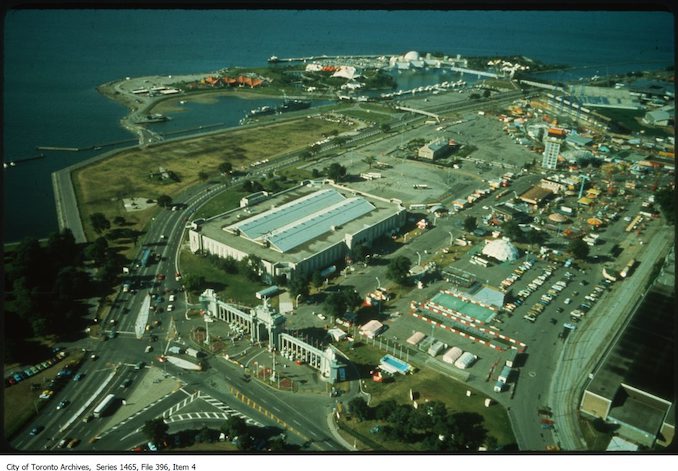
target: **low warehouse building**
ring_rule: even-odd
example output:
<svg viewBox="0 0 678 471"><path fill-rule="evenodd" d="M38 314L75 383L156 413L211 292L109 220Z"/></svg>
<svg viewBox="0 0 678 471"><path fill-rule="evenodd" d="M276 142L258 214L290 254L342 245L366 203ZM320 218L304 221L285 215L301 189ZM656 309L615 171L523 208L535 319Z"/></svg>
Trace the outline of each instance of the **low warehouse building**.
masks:
<svg viewBox="0 0 678 471"><path fill-rule="evenodd" d="M358 244L371 245L376 238L397 232L406 220L406 211L403 206L385 199L366 195L329 183L316 184L312 182L280 193L268 199L266 203L237 209L208 221L188 232L191 252L200 252L241 260L248 256L260 259L262 274L270 281L281 275L289 279L323 269L344 258Z"/></svg>

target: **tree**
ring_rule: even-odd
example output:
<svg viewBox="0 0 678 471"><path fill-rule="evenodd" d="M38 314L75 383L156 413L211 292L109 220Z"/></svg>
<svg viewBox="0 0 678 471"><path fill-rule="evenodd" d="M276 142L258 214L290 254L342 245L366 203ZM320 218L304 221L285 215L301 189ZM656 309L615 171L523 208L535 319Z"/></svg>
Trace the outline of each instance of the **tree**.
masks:
<svg viewBox="0 0 678 471"><path fill-rule="evenodd" d="M463 222L464 228L467 232L472 232L477 229L477 223L476 218L472 216L467 216Z"/></svg>
<svg viewBox="0 0 678 471"><path fill-rule="evenodd" d="M327 176L331 179L337 181L341 181L346 175L347 171L346 167L343 166L335 162L330 165L327 171Z"/></svg>
<svg viewBox="0 0 678 471"><path fill-rule="evenodd" d="M348 407L351 414L355 415L360 421L364 420L368 420L372 418L372 410L363 397L355 397L348 403Z"/></svg>
<svg viewBox="0 0 678 471"><path fill-rule="evenodd" d="M510 239L515 240L522 240L523 233L517 222L514 220L510 220L502 225L502 229L504 233L504 235Z"/></svg>
<svg viewBox="0 0 678 471"><path fill-rule="evenodd" d="M206 281L204 276L198 276L191 274L182 274L182 283L188 290L193 291L198 291L205 285Z"/></svg>
<svg viewBox="0 0 678 471"><path fill-rule="evenodd" d="M162 418L157 418L145 422L145 423L142 429L142 432L150 441L159 442L166 437L169 427Z"/></svg>
<svg viewBox="0 0 678 471"><path fill-rule="evenodd" d="M380 127L380 128L383 133L387 133L390 132L391 128L391 126L387 123L383 123Z"/></svg>
<svg viewBox="0 0 678 471"><path fill-rule="evenodd" d="M203 182L207 181L209 178L209 174L203 171L200 171L198 174L198 178Z"/></svg>
<svg viewBox="0 0 678 471"><path fill-rule="evenodd" d="M569 244L568 248L572 255L577 259L581 260L586 259L589 253L589 246L581 239L573 239Z"/></svg>
<svg viewBox="0 0 678 471"><path fill-rule="evenodd" d="M223 162L218 166L218 170L223 174L228 174L232 172L233 168L232 164L229 162Z"/></svg>
<svg viewBox="0 0 678 471"><path fill-rule="evenodd" d="M172 203L172 198L168 195L162 195L158 197L156 201L159 206L162 207L167 207L171 205Z"/></svg>
<svg viewBox="0 0 678 471"><path fill-rule="evenodd" d="M377 160L375 156L372 155L365 157L363 160L364 163L368 164L369 169L371 169L374 164L375 164Z"/></svg>
<svg viewBox="0 0 678 471"><path fill-rule="evenodd" d="M226 422L222 425L221 430L224 434L232 438L239 436L247 432L248 428L247 424L242 417L234 416L229 416Z"/></svg>
<svg viewBox="0 0 678 471"><path fill-rule="evenodd" d="M90 221L95 232L100 233L104 232L104 231L109 229L111 225L110 223L103 213L97 212L90 215Z"/></svg>
<svg viewBox="0 0 678 471"><path fill-rule="evenodd" d="M327 297L324 302L324 306L330 315L337 317L345 313L347 307L345 298L341 292L331 292Z"/></svg>
<svg viewBox="0 0 678 471"><path fill-rule="evenodd" d="M397 407L397 403L391 399L382 402L377 405L374 409L374 417L376 420L380 420L384 421L387 420Z"/></svg>
<svg viewBox="0 0 678 471"><path fill-rule="evenodd" d="M263 270L263 264L261 258L254 255L248 255L242 259L239 263L239 272L251 281L259 281L261 277Z"/></svg>
<svg viewBox="0 0 678 471"><path fill-rule="evenodd" d="M99 278L103 281L111 282L115 281L119 273L119 267L115 261L109 258L105 260L105 261L99 270Z"/></svg>
<svg viewBox="0 0 678 471"><path fill-rule="evenodd" d="M93 260L96 265L101 266L105 261L107 257L108 251L108 242L105 237L99 237L85 248L84 252L85 258Z"/></svg>
<svg viewBox="0 0 678 471"><path fill-rule="evenodd" d="M113 222L116 225L121 226L119 225L123 225L126 223L126 219L122 216L119 215L114 217Z"/></svg>
<svg viewBox="0 0 678 471"><path fill-rule="evenodd" d="M485 98L489 98L491 95L491 91L489 89L485 89L483 92L483 97Z"/></svg>
<svg viewBox="0 0 678 471"><path fill-rule="evenodd" d="M407 284L409 276L409 272L411 267L411 261L407 257L403 256L399 256L392 259L389 263L386 276L390 279L401 285Z"/></svg>
<svg viewBox="0 0 678 471"><path fill-rule="evenodd" d="M305 297L309 295L309 287L307 279L301 276L296 276L288 283L288 287L292 296L300 296Z"/></svg>

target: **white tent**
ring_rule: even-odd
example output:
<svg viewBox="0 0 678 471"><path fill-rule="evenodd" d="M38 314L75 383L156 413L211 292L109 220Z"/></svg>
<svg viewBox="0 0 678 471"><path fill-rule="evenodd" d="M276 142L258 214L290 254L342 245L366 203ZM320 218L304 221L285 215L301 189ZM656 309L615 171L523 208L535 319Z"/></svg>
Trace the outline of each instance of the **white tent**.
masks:
<svg viewBox="0 0 678 471"><path fill-rule="evenodd" d="M464 352L461 356L454 364L454 366L460 369L465 369L473 365L473 363L477 360L477 356L472 354L469 352Z"/></svg>
<svg viewBox="0 0 678 471"><path fill-rule="evenodd" d="M458 347L452 347L443 355L442 360L447 363L454 364L459 358L462 354L462 350Z"/></svg>
<svg viewBox="0 0 678 471"><path fill-rule="evenodd" d="M515 261L519 256L519 252L511 242L503 239L498 239L490 241L486 244L482 251L483 254L496 259L502 262L507 261Z"/></svg>
<svg viewBox="0 0 678 471"><path fill-rule="evenodd" d="M342 330L338 328L332 328L328 330L328 334L332 337L334 341L340 341L347 337L347 334Z"/></svg>

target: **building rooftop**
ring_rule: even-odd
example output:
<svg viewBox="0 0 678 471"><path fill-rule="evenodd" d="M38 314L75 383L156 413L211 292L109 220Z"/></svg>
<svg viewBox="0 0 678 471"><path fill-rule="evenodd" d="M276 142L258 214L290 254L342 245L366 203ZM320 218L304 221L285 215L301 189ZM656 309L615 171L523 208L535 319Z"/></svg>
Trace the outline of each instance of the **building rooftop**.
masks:
<svg viewBox="0 0 678 471"><path fill-rule="evenodd" d="M673 401L675 392L674 384L675 342L673 333L675 293L672 288L656 287L649 292L640 308L636 313L625 331L587 388L591 392L610 399L615 397L621 383L640 390L667 401Z"/></svg>
<svg viewBox="0 0 678 471"><path fill-rule="evenodd" d="M553 194L552 190L544 188L540 186L533 186L533 187L521 195L520 194L520 199L526 202L530 203L537 204L547 197Z"/></svg>
<svg viewBox="0 0 678 471"><path fill-rule="evenodd" d="M381 221L405 209L395 204L378 199L365 197L358 192L329 185L314 184L295 188L274 196L264 202L233 211L205 223L200 229L203 235L249 255L254 255L271 263L284 262L298 263L333 245L344 243L347 234L352 234Z"/></svg>

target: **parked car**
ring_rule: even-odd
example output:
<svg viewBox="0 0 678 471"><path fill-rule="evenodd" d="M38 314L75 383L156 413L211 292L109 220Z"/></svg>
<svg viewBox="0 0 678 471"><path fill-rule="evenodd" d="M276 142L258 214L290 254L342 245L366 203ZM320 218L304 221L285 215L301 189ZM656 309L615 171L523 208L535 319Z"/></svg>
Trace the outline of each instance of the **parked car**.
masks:
<svg viewBox="0 0 678 471"><path fill-rule="evenodd" d="M80 443L80 439L74 438L68 443L67 447L70 449L74 448Z"/></svg>
<svg viewBox="0 0 678 471"><path fill-rule="evenodd" d="M45 427L41 425L37 425L39 426L36 426L32 429L31 430L29 434L32 436L36 436L37 435L44 430Z"/></svg>
<svg viewBox="0 0 678 471"><path fill-rule="evenodd" d="M56 408L58 410L64 409L66 407L70 404L70 401L66 400L61 400L63 401L60 401Z"/></svg>

